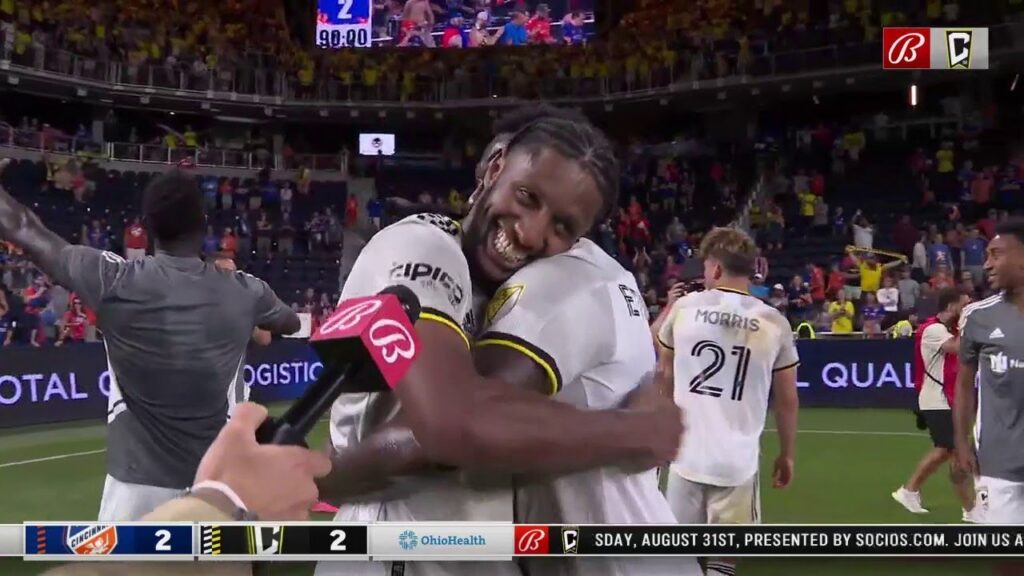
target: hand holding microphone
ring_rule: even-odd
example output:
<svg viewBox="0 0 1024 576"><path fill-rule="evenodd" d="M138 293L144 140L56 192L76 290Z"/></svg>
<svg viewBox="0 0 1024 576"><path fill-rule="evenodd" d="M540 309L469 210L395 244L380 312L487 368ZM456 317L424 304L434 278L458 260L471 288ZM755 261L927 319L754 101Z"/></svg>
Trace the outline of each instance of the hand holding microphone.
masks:
<svg viewBox="0 0 1024 576"><path fill-rule="evenodd" d="M262 520L303 520L308 518L310 507L319 499L315 480L330 473L331 463L326 455L295 446L261 446L256 442L255 432L267 416L267 409L253 402L238 405L231 420L221 431L202 459L195 478L194 494L229 509L239 505ZM234 496L241 501L225 502Z"/></svg>

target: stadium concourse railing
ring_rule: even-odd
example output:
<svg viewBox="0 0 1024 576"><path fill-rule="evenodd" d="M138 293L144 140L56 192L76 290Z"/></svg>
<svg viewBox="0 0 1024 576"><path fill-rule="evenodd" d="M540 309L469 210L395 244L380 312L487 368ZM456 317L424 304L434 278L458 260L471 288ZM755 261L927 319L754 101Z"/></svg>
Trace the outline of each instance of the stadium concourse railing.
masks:
<svg viewBox="0 0 1024 576"><path fill-rule="evenodd" d="M348 153L344 151L334 154L296 154L287 158L279 154L265 154L260 152L231 149L188 147L170 147L163 145L113 142L100 144L90 139L71 136L46 128L39 130L21 130L5 124L0 124L0 145L47 153L64 154L96 160L108 160L156 164L180 164L187 161L196 166L253 169L268 167L274 170L291 170L306 168L319 172L347 172L348 162Z"/></svg>
<svg viewBox="0 0 1024 576"><path fill-rule="evenodd" d="M333 74L329 53L320 52L316 69L318 80L302 83L292 72L243 64L210 69L201 64L132 64L78 55L65 50L33 44L18 54L0 37L0 69L41 73L123 88L137 88L149 93L165 93L180 97L211 98L245 98L269 104L300 103L305 104L379 101L384 102L456 103L471 100L513 98L520 97L602 102L610 97L651 96L711 88L720 88L751 83L758 79L793 76L819 71L864 67L879 68L881 43L856 43L757 55L739 59L736 52L724 52L728 65L727 75L709 78L707 74L697 73L688 65L695 54L687 50L679 51L678 66L652 70L645 74L624 74L601 78L571 78L570 70L574 58L565 58L560 73L552 77L532 78L524 84L523 77L504 78L500 66L485 62L476 73L457 67L422 71L437 77L415 80L412 90L403 90L401 83L364 83L357 72L350 83L327 77ZM990 27L990 50L993 55L1020 49L1020 24L1008 23ZM570 47L520 47L522 56L578 50ZM410 50L399 48L375 48L371 50ZM509 56L511 64L519 61Z"/></svg>

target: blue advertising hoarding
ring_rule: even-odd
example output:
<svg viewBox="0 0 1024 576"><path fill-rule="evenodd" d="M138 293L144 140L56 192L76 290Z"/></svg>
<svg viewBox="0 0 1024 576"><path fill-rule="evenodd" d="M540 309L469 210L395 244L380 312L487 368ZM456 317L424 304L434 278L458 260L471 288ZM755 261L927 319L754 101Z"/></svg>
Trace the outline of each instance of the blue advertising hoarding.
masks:
<svg viewBox="0 0 1024 576"><path fill-rule="evenodd" d="M0 350L0 428L105 417L110 379L103 346L99 343L57 348L11 348ZM869 408L914 408L915 395L911 378L912 341L908 340L802 340L798 342L801 364L797 374L802 406ZM295 399L323 368L304 340L281 340L267 347L251 349L243 374L243 382L251 388L251 399L262 403Z"/></svg>
<svg viewBox="0 0 1024 576"><path fill-rule="evenodd" d="M7 348L0 350L0 428L106 417L110 378L103 344L82 344L56 348ZM293 399L318 375L322 367L313 350L302 340L283 340L266 347L255 347L250 350L242 375L244 383L251 388L251 399L262 403Z"/></svg>

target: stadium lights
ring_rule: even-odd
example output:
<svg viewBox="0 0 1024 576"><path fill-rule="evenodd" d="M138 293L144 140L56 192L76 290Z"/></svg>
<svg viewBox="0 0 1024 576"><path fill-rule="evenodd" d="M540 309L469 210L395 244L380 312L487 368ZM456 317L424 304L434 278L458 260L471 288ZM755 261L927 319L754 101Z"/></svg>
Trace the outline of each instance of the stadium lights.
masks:
<svg viewBox="0 0 1024 576"><path fill-rule="evenodd" d="M916 107L918 103L918 92L916 83L910 86L910 104L912 107Z"/></svg>

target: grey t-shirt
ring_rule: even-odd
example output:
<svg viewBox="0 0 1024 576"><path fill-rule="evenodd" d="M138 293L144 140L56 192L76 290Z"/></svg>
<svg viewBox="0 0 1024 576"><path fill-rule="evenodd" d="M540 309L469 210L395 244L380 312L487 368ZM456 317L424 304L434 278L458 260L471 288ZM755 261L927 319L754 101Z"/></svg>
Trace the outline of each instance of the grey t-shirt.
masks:
<svg viewBox="0 0 1024 576"><path fill-rule="evenodd" d="M190 486L202 456L228 418L234 404L247 396L240 380L246 349L255 325L279 333L295 316L264 281L242 272L225 272L199 259L159 255L129 262L115 254L83 246L66 246L61 253L55 281L78 294L86 305L96 312L98 326L103 333L110 376L108 412L107 469L111 476L125 482L179 489Z"/></svg>
<svg viewBox="0 0 1024 576"><path fill-rule="evenodd" d="M899 306L900 310L914 310L920 295L920 286L917 281L909 278L899 280L897 287L899 292Z"/></svg>
<svg viewBox="0 0 1024 576"><path fill-rule="evenodd" d="M979 467L982 475L1017 482L1024 482L1024 376L1024 319L1019 311L1000 294L967 306L962 315L960 325L960 359L964 363L977 365L979 377L979 413L976 427Z"/></svg>

